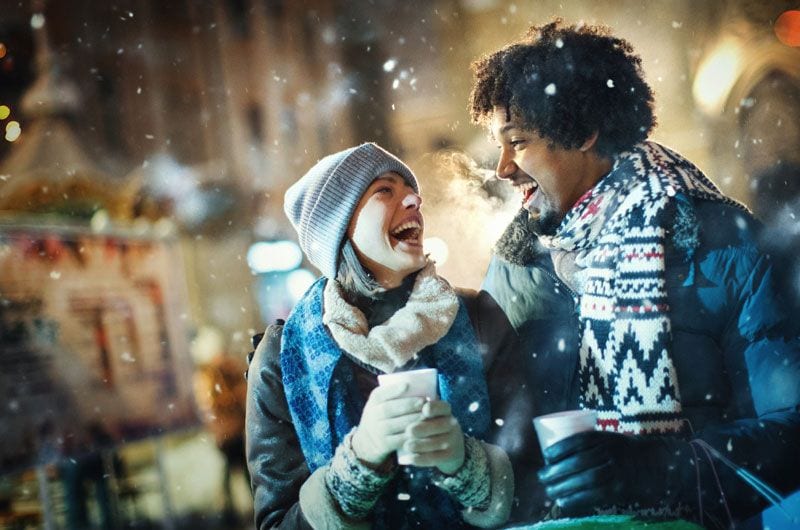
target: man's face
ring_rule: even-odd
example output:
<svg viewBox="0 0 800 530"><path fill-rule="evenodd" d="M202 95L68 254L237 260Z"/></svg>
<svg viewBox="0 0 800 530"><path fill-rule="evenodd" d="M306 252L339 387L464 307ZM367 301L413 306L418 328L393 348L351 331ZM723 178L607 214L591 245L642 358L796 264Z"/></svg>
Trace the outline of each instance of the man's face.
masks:
<svg viewBox="0 0 800 530"><path fill-rule="evenodd" d="M588 165L587 148L564 149L556 146L550 146L548 141L532 130L523 128L515 115L508 121L505 107L494 107L491 123L491 133L500 148L500 157L496 171L498 178L506 180L520 193L523 207L530 212L531 226L536 233L548 235L554 234L567 212L595 183Z"/></svg>
<svg viewBox="0 0 800 530"><path fill-rule="evenodd" d="M364 267L369 270L380 284L389 288L398 286L407 275L421 269L426 263L422 245L423 219L420 209L422 200L398 173L388 172L378 177L367 189L357 205L347 230L347 236L351 241L358 257Z"/></svg>

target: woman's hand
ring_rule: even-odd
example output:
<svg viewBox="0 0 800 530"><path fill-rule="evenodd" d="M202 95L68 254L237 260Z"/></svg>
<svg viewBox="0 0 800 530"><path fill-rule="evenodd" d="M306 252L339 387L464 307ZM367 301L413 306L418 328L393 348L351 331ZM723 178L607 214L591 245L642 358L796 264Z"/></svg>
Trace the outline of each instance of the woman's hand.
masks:
<svg viewBox="0 0 800 530"><path fill-rule="evenodd" d="M401 397L408 389L408 383L394 385L380 386L372 391L363 410L361 419L352 439L352 446L356 455L360 460L373 467L379 467L386 461L387 457L401 447L407 438L406 431L409 426L418 421L426 399L418 397Z"/></svg>
<svg viewBox="0 0 800 530"><path fill-rule="evenodd" d="M465 457L464 436L457 420L453 417L450 406L446 401L434 400L426 403L422 408L422 419L408 427L407 432L408 438L403 447L412 454L411 464L422 467L437 467L442 473L450 475L455 473L462 465Z"/></svg>

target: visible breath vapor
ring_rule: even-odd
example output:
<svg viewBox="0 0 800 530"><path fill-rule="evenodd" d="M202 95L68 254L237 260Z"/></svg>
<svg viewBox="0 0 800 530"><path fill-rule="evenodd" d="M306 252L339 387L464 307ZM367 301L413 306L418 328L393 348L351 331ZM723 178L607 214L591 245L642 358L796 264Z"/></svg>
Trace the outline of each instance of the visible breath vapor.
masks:
<svg viewBox="0 0 800 530"><path fill-rule="evenodd" d="M425 237L437 237L443 239L449 247L449 257L447 262L439 268L440 273L455 285L472 288L479 287L489 261L491 249L517 210L517 205L509 200L511 193L510 186L496 179L493 170L483 168L471 157L461 151L443 150L426 156L416 164L417 174L421 182L423 198L423 211L426 222Z"/></svg>

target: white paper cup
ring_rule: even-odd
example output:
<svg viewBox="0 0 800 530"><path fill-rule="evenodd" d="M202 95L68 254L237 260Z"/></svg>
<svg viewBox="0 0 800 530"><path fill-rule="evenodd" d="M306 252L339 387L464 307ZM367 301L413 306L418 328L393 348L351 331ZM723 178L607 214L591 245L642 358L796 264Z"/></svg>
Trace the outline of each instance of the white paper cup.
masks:
<svg viewBox="0 0 800 530"><path fill-rule="evenodd" d="M414 370L378 375L378 383L382 386L407 383L409 387L407 391L400 397L420 397L432 399L438 399L437 384L437 377L438 371L434 368ZM398 463L401 465L409 465L411 454L400 448L397 452Z"/></svg>
<svg viewBox="0 0 800 530"><path fill-rule="evenodd" d="M554 413L536 417L533 421L542 451L551 445L574 434L581 432L595 430L597 422L597 411L585 409L587 410L573 410Z"/></svg>

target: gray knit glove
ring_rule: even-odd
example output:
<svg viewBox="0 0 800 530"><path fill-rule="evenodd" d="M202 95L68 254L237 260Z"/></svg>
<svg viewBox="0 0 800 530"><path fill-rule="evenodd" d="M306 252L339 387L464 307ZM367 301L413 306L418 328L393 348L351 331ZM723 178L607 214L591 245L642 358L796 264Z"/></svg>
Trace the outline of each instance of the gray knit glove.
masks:
<svg viewBox="0 0 800 530"><path fill-rule="evenodd" d="M462 466L452 475L443 474L437 470L433 472L434 484L446 491L464 507L484 510L489 507L491 495L491 472L487 455L481 443L476 439L465 435L465 457Z"/></svg>
<svg viewBox="0 0 800 530"><path fill-rule="evenodd" d="M393 460L389 460L386 469L373 469L367 466L359 460L352 448L352 440L355 428L347 434L342 442L337 448L325 478L326 486L330 494L336 501L344 514L350 518L358 520L366 518L381 495L385 487L392 479L396 475L397 467Z"/></svg>

